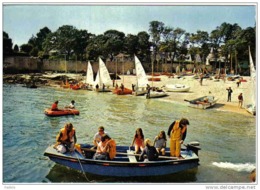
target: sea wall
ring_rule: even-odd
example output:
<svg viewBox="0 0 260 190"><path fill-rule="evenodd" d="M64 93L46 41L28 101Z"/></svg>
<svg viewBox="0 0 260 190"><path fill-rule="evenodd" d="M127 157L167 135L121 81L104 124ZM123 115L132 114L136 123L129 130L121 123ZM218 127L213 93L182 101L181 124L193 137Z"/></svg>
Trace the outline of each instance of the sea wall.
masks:
<svg viewBox="0 0 260 190"><path fill-rule="evenodd" d="M68 60L70 61L60 60L42 60L30 57L16 57L5 57L3 63L3 69L4 73L13 73L36 72L43 72L47 71L58 72L66 72L73 73L86 72L87 68L87 61L74 61ZM106 65L110 73L127 74L135 74L135 66L134 61L128 60L124 62L106 61ZM179 66L187 70L194 70L194 64L183 64L176 63L172 64L168 63L158 63L160 64L155 63L153 69L154 72L162 72L169 73L176 72L176 67ZM152 73L152 63L142 63L144 68L147 73ZM94 73L96 73L98 69L98 62L91 62ZM207 68L210 71L212 71L212 66L208 65ZM205 68L205 65L201 65L196 68Z"/></svg>

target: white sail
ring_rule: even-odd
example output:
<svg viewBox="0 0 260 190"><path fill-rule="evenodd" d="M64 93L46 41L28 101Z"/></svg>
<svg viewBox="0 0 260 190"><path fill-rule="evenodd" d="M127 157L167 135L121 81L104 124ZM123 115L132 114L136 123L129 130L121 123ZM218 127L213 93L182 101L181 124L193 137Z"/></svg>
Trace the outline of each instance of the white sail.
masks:
<svg viewBox="0 0 260 190"><path fill-rule="evenodd" d="M99 64L100 78L103 85L103 83L107 86L112 86L112 81L110 77L110 75L107 68L105 64L102 60L103 59L99 58Z"/></svg>
<svg viewBox="0 0 260 190"><path fill-rule="evenodd" d="M101 89L104 83L106 87L111 87L112 85L112 81L110 77L110 75L105 64L102 60L103 59L99 58L99 70L98 70L94 84L94 89L97 84L98 84Z"/></svg>
<svg viewBox="0 0 260 190"><path fill-rule="evenodd" d="M250 74L252 86L253 91L252 96L252 104L256 105L255 104L255 100L256 96L255 91L256 93L255 89L256 85L256 72L253 61L251 54L250 47L249 48L249 54L250 70Z"/></svg>
<svg viewBox="0 0 260 190"><path fill-rule="evenodd" d="M144 69L139 59L135 56L135 65L136 71L137 83L137 87L139 88L146 87L148 83L148 80Z"/></svg>
<svg viewBox="0 0 260 190"><path fill-rule="evenodd" d="M256 72L253 61L251 54L250 47L249 48L249 57L250 73L251 83L252 87L251 85L252 91L251 96L251 100L250 104L246 105L246 110L250 113L254 115L256 114L256 89L255 91L256 85Z"/></svg>
<svg viewBox="0 0 260 190"><path fill-rule="evenodd" d="M94 79L93 70L91 65L89 61L88 64L88 65L86 77L86 83L90 85L93 85L94 83Z"/></svg>

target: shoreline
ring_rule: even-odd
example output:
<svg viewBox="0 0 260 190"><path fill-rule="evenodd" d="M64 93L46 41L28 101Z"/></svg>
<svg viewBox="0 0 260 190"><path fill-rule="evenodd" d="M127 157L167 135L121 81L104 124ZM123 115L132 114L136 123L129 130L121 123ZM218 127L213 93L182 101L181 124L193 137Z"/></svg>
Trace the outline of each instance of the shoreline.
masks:
<svg viewBox="0 0 260 190"><path fill-rule="evenodd" d="M191 88L189 92L167 92L168 96L162 98L163 101L166 101L178 103L185 105L184 99L190 100L204 96L209 95L215 96L218 100L216 105L209 109L215 109L219 111L227 112L231 112L244 115L250 117L255 117L246 111L246 109L238 107L238 101L237 97L239 93L243 93L244 97L244 105L248 104L250 101L250 97L245 97L252 92L251 85L250 77L242 77L247 81L242 83L238 88L235 81L222 81L224 80L215 81L208 78L203 80L202 86L199 82L199 79L195 79L191 76L186 76L179 78L170 78L164 75L160 76L155 76L160 78L161 80L156 82L154 81L149 81L149 85L160 88L166 84L184 84L190 86ZM23 74L3 75L4 78L7 83L14 83L16 84L21 82L23 84L31 78L36 78L37 86L46 86L54 88L60 88L61 81L64 76L71 80L75 80L84 82L85 78L86 77L81 74L62 73L58 74L52 73L46 74ZM136 84L136 76L132 75L119 75L121 79L115 81L115 83L119 84L123 83L126 88L132 89L132 84ZM231 87L233 91L232 96L232 102L227 102L227 92L226 88ZM7 82L13 79L18 76L21 78L15 82ZM150 78L149 74L147 77Z"/></svg>

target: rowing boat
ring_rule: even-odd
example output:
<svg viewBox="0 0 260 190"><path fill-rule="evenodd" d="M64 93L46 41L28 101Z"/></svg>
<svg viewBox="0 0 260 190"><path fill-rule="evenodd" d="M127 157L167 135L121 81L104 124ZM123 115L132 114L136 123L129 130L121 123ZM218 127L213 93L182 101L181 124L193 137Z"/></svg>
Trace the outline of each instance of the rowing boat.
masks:
<svg viewBox="0 0 260 190"><path fill-rule="evenodd" d="M104 176L132 177L139 176L152 176L167 175L197 167L199 163L198 151L200 151L199 144L189 143L186 147L182 148L181 153L181 158L173 157L169 156L169 148L166 148L166 156L159 156L159 159L155 161L139 161L139 154L135 154L133 150L126 146L116 146L116 157L112 160L94 160L93 157L94 153L92 148L90 144L81 144L82 154L77 151L70 152L64 153L60 153L55 149L51 146L47 147L43 155L46 156L51 160L61 165L78 170L92 174Z"/></svg>

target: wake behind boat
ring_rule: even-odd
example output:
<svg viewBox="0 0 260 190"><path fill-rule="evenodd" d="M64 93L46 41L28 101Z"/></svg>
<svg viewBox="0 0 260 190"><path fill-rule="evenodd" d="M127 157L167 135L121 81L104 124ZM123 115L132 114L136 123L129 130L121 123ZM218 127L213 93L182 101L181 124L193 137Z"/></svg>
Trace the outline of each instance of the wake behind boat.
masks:
<svg viewBox="0 0 260 190"><path fill-rule="evenodd" d="M191 100L187 100L185 99L184 101L188 102L188 106L196 108L205 109L212 107L215 105L218 99L214 99L216 98L213 96L205 96Z"/></svg>
<svg viewBox="0 0 260 190"><path fill-rule="evenodd" d="M182 158L178 158L169 156L169 148L166 149L166 156L159 156L159 159L156 161L140 161L137 159L140 155L132 153L135 151L129 149L129 147L125 146L116 146L116 157L112 160L96 160L92 159L94 153L92 149L91 150L92 145L88 144L81 144L82 154L77 151L62 153L57 152L57 150L50 146L45 150L44 155L45 156L49 157L49 159L57 163L74 169L93 174L105 176L129 177L142 176L155 176L171 174L182 171L197 167L199 163L198 151L200 150L198 143L191 143L181 150L181 154Z"/></svg>

